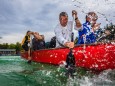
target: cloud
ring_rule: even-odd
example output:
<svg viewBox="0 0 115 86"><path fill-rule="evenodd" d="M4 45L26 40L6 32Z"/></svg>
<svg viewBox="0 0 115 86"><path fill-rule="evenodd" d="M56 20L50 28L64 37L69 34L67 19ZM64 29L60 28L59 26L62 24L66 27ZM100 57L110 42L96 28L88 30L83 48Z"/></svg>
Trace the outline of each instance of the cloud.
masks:
<svg viewBox="0 0 115 86"><path fill-rule="evenodd" d="M17 33L13 33L11 34L2 36L2 39L0 39L0 43L12 43L21 42L21 41L24 36L23 34ZM19 41L16 41L17 40Z"/></svg>
<svg viewBox="0 0 115 86"><path fill-rule="evenodd" d="M2 37L2 39L0 39L0 43L8 42L9 43L13 43L20 42L27 30L37 31L38 32L45 35L46 42L47 41L49 41L54 34L54 29L56 25L58 22L58 18L59 14L61 11L65 11L67 12L69 16L69 20L73 19L72 18L71 13L72 9L73 9L77 10L79 19L83 22L84 22L85 17L86 13L90 11L94 11L98 14L99 18L98 22L101 22L102 27L111 22L112 21L115 25L115 6L114 6L115 4L113 0L87 0L89 1L85 0L0 0L0 37Z"/></svg>

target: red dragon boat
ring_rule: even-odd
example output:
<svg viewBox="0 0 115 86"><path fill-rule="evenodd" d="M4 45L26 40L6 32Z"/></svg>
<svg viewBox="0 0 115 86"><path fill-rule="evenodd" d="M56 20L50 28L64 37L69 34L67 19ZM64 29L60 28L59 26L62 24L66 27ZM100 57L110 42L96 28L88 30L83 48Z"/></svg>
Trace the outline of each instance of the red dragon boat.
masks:
<svg viewBox="0 0 115 86"><path fill-rule="evenodd" d="M73 55L74 53L76 63L76 67L82 67L90 69L98 70L115 69L115 42L110 42L112 43L99 43L95 44L83 45L79 45L75 46L73 50ZM45 49L33 51L31 52L32 60L33 61L43 63L47 63L56 65L60 65L61 64L65 61L66 61L67 54L68 54L70 50L67 48L53 48L51 49ZM22 58L27 59L28 55L27 52L22 52L21 55Z"/></svg>

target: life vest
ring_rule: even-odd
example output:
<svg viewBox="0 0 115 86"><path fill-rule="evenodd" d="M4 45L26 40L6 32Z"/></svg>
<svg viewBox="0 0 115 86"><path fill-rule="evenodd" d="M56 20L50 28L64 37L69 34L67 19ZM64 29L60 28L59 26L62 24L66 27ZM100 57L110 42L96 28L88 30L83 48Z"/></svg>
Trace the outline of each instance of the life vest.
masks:
<svg viewBox="0 0 115 86"><path fill-rule="evenodd" d="M87 44L94 43L96 40L96 36L92 30L91 26L89 22L87 22L83 24L83 26L82 30L79 31L79 36L77 44L82 44L86 43ZM86 35L85 40L85 42L83 36Z"/></svg>
<svg viewBox="0 0 115 86"><path fill-rule="evenodd" d="M24 43L27 43L27 45L29 41L30 43L30 36L29 35L25 35L25 36L22 41L21 43L21 47Z"/></svg>

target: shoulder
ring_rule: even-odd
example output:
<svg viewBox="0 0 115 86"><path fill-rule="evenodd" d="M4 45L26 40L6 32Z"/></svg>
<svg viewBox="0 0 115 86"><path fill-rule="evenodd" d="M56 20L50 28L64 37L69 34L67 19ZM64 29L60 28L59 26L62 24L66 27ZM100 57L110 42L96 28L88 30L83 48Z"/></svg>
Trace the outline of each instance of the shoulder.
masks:
<svg viewBox="0 0 115 86"><path fill-rule="evenodd" d="M58 23L55 28L54 31L55 32L62 30L61 29L61 25Z"/></svg>
<svg viewBox="0 0 115 86"><path fill-rule="evenodd" d="M68 25L72 25L72 21L68 21Z"/></svg>
<svg viewBox="0 0 115 86"><path fill-rule="evenodd" d="M81 24L84 26L87 26L87 24L85 23Z"/></svg>
<svg viewBox="0 0 115 86"><path fill-rule="evenodd" d="M88 28L88 24L86 23L84 23L82 24L83 28Z"/></svg>
<svg viewBox="0 0 115 86"><path fill-rule="evenodd" d="M28 37L26 34L25 36L26 40Z"/></svg>

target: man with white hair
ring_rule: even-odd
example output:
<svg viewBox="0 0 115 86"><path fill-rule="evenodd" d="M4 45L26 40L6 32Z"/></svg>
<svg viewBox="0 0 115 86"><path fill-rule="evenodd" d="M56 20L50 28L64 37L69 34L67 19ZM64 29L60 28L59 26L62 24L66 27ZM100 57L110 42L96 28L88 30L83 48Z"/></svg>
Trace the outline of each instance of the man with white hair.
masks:
<svg viewBox="0 0 115 86"><path fill-rule="evenodd" d="M97 14L94 12L89 12L86 16L86 22L81 25L83 26L80 27L78 31L79 35L77 44L83 44L87 43L85 44L94 43L96 40L96 36L95 32L94 34L95 30L99 29L101 23L96 23L96 22L98 18Z"/></svg>
<svg viewBox="0 0 115 86"><path fill-rule="evenodd" d="M74 46L74 42L71 42L72 27L73 23L72 21L68 21L68 14L65 12L61 12L59 15L59 22L56 27L54 31L56 36L56 47L64 47L73 48ZM79 28L80 26L81 28L81 23L80 25L79 20L77 16L77 12L74 10L72 10L72 16L75 17L75 29Z"/></svg>

